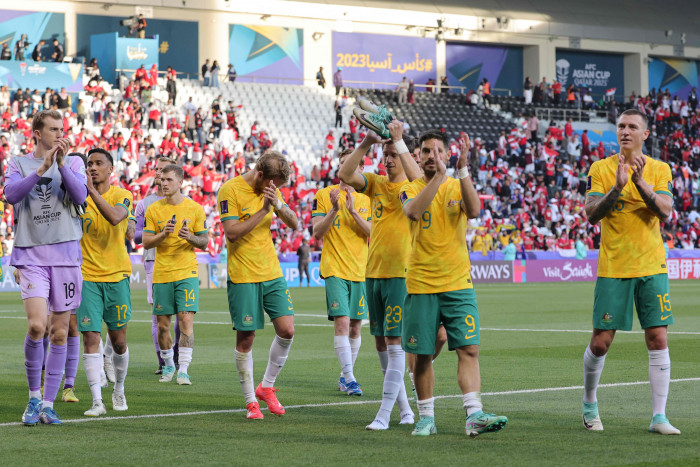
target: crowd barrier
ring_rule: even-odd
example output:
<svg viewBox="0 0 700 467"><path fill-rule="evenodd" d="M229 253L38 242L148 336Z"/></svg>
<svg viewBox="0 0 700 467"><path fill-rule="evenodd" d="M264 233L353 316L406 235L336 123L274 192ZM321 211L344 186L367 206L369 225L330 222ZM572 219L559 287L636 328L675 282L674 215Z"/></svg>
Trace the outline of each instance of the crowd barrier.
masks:
<svg viewBox="0 0 700 467"><path fill-rule="evenodd" d="M514 261L496 260L472 259L471 274L474 283L515 283L592 281L596 280L597 259L585 259L579 260L570 258L525 260L519 259ZM670 255L666 263L670 280L685 280L700 279L700 250L681 250L685 253L676 257ZM207 254L198 254L200 288L225 288L227 280L227 267L217 258ZM305 279L301 285L297 261L289 261L291 255L286 255L280 263L283 275L289 287L308 286ZM131 289L144 290L146 286L145 270L140 255L132 255ZM2 259L3 278L0 282L0 292L19 291L19 286L14 282L13 275L14 268L8 264L10 259L6 257ZM320 274L320 261L312 261L309 265L310 287L323 287L325 283ZM696 252L691 256L686 254ZM315 255L313 259L320 259Z"/></svg>

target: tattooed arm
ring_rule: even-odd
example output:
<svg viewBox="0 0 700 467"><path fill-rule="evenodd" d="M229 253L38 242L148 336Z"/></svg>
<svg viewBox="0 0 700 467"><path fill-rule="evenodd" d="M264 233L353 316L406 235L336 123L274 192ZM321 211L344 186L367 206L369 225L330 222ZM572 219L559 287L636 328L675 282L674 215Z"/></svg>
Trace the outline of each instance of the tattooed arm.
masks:
<svg viewBox="0 0 700 467"><path fill-rule="evenodd" d="M645 181L642 176L646 160L645 155L640 157L635 157L632 161L631 166L633 170L631 178L646 205L661 221L665 221L671 213L673 206L673 200L669 195L655 193L654 188Z"/></svg>
<svg viewBox="0 0 700 467"><path fill-rule="evenodd" d="M618 166L616 174L616 183L607 194L601 197L589 194L586 196L585 209L588 219L591 224L596 224L612 211L618 200L622 191L629 179L629 165L626 161L624 156L620 153Z"/></svg>

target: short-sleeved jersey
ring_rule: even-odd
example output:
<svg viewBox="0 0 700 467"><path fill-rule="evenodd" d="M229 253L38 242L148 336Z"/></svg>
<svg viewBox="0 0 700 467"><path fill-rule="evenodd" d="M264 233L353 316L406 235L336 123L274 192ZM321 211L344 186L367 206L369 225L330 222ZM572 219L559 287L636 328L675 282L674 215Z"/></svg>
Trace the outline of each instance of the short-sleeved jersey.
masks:
<svg viewBox="0 0 700 467"><path fill-rule="evenodd" d="M367 263L368 244L366 235L358 225L346 207L346 192L341 189L338 203L340 208L324 238L321 259L320 272L322 277L336 277L347 280L359 282L364 282ZM313 203L312 217L324 217L332 208L330 194L333 189L339 189L339 185L333 185L322 189L317 192ZM355 209L359 215L366 219L371 221L370 206L370 200L365 194L355 193Z"/></svg>
<svg viewBox="0 0 700 467"><path fill-rule="evenodd" d="M119 187L111 186L102 196L107 203L112 206L122 208L127 211L128 216L118 224L114 226L101 214L91 196L87 197L87 208L81 217L83 233L81 244L83 259L81 269L84 280L92 282L118 282L130 276L132 270L130 258L125 246L125 235L129 220L135 220L131 213L133 202L132 192Z"/></svg>
<svg viewBox="0 0 700 467"><path fill-rule="evenodd" d="M282 277L282 271L270 232L270 227L273 215L271 210L252 230L234 243L227 241L228 256L227 261L227 270L229 278L233 283L259 283ZM218 195L218 204L221 221L234 220L241 222L248 220L251 216L263 208L264 200L264 195L255 193L254 189L247 183L243 177L239 176L229 180L220 189ZM281 192L277 190L278 199L284 202Z"/></svg>
<svg viewBox="0 0 700 467"><path fill-rule="evenodd" d="M461 208L462 198L459 179L448 178L439 188L427 210L423 212L419 220L410 222L412 247L406 279L407 293L412 294L430 294L473 288L470 273L470 261L466 241L467 216ZM426 180L422 177L406 184L402 189L400 199L404 206L412 201L426 186Z"/></svg>
<svg viewBox="0 0 700 467"><path fill-rule="evenodd" d="M365 185L360 192L366 194L371 201L372 209L371 213L372 219L366 275L369 278L388 278L405 277L411 250L411 241L409 221L403 212L402 205L399 199L400 191L407 180L396 183L390 183L388 177L364 172Z"/></svg>
<svg viewBox="0 0 700 467"><path fill-rule="evenodd" d="M629 173L630 179L624 188L614 209L601 220L601 242L597 272L598 277L619 278L630 278L667 273L664 248L659 226L659 220L645 203L631 179L633 171L630 167ZM616 174L620 155L615 155L593 163L588 174L587 196L604 196L616 184ZM651 185L657 194L672 196L672 176L668 164L645 156L646 160L643 177L646 182Z"/></svg>
<svg viewBox="0 0 700 467"><path fill-rule="evenodd" d="M179 238L177 234L186 220L190 232L194 234L207 233L206 216L202 207L191 199L185 198L180 204L176 205L167 204L167 199L162 199L149 206L146 210L144 232L155 234L162 232L168 222L175 216L175 225L174 232L166 237L156 248L156 256L153 275L153 283L168 283L198 276L198 264L193 245L183 239Z"/></svg>

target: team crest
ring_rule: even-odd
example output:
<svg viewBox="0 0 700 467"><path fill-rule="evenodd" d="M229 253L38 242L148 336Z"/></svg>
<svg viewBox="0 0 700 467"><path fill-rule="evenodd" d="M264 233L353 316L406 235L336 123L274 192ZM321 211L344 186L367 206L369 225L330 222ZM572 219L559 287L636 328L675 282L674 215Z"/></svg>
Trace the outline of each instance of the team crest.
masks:
<svg viewBox="0 0 700 467"><path fill-rule="evenodd" d="M611 314L607 313L605 313L602 318L602 322L607 323L611 323L613 318Z"/></svg>
<svg viewBox="0 0 700 467"><path fill-rule="evenodd" d="M360 214L363 214L368 212L368 210L364 208L361 208L359 211Z"/></svg>
<svg viewBox="0 0 700 467"><path fill-rule="evenodd" d="M447 206L449 208L454 206L458 204L459 202L459 200L453 199L448 201Z"/></svg>
<svg viewBox="0 0 700 467"><path fill-rule="evenodd" d="M589 191L592 189L592 177L588 175L587 180L586 190Z"/></svg>
<svg viewBox="0 0 700 467"><path fill-rule="evenodd" d="M31 290L35 288L35 285L33 283L29 283L27 286L27 289Z"/></svg>
<svg viewBox="0 0 700 467"><path fill-rule="evenodd" d="M130 205L130 200L128 198L124 198L123 204L128 208Z"/></svg>
<svg viewBox="0 0 700 467"><path fill-rule="evenodd" d="M331 305L331 310L338 310L340 307L340 305L338 301L333 301Z"/></svg>
<svg viewBox="0 0 700 467"><path fill-rule="evenodd" d="M228 206L228 201L225 200L220 202L220 214L228 214L229 211Z"/></svg>
<svg viewBox="0 0 700 467"><path fill-rule="evenodd" d="M156 310L159 311L163 310L163 306L161 304L157 304L155 307Z"/></svg>
<svg viewBox="0 0 700 467"><path fill-rule="evenodd" d="M407 196L405 192L401 192L399 197L401 202L404 203L408 200Z"/></svg>
<svg viewBox="0 0 700 467"><path fill-rule="evenodd" d="M416 347L418 343L418 339L416 337L412 336L408 339L408 346L411 347Z"/></svg>
<svg viewBox="0 0 700 467"><path fill-rule="evenodd" d="M246 315L244 318L244 324L252 324L253 322L253 317L250 315Z"/></svg>
<svg viewBox="0 0 700 467"><path fill-rule="evenodd" d="M91 318L88 316L86 316L81 319L81 324L85 326L89 326L91 323Z"/></svg>

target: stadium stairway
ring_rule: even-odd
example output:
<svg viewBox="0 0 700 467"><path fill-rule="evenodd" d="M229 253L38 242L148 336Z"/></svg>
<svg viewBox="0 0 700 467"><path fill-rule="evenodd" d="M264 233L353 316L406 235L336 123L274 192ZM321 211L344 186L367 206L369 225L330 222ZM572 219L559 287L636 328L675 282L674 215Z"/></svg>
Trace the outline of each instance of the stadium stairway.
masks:
<svg viewBox="0 0 700 467"><path fill-rule="evenodd" d="M234 105L241 105L237 112L237 123L242 136L247 137L254 122L258 121L260 127L268 132L271 137L276 140L275 148L281 151L285 150L290 157L297 162L304 173L310 171L312 165L317 163L323 151L323 142L334 121L334 96L316 87L293 85L237 82L233 83L225 82L220 84L220 88L204 87L199 80L179 79L178 84L178 105L179 109L191 95L195 104L205 109L209 109L214 99L221 95L223 100L220 104L223 110L228 107L228 101L232 101Z"/></svg>

